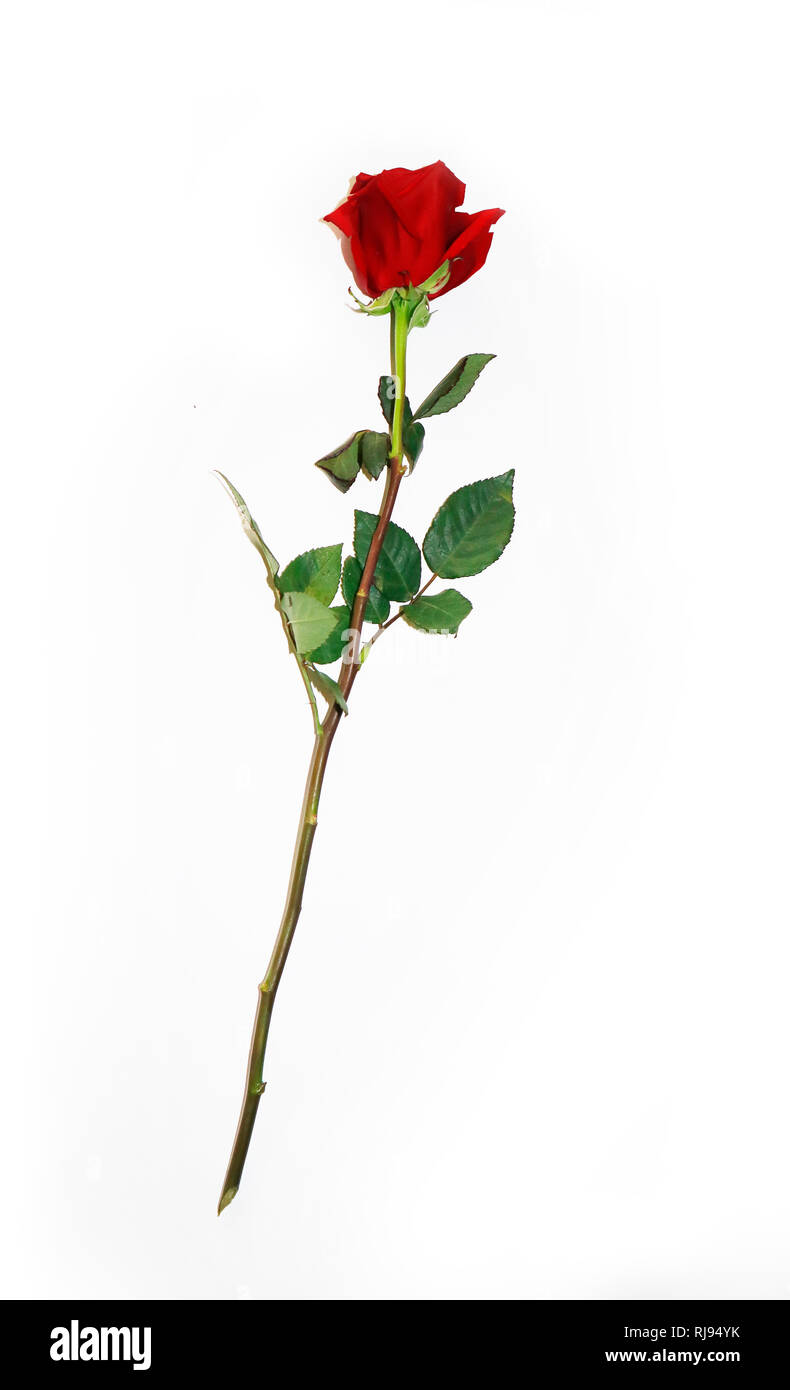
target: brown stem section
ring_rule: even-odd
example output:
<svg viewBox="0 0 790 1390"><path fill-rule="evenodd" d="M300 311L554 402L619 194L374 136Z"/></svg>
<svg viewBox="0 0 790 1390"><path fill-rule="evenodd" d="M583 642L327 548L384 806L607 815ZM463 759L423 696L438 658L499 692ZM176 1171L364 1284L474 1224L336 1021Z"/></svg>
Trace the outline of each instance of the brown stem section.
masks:
<svg viewBox="0 0 790 1390"><path fill-rule="evenodd" d="M368 647L372 647L379 637L399 619L403 616L404 609L400 609L385 622L381 624L371 638ZM427 590L437 577L434 572L414 596L410 603L415 603Z"/></svg>
<svg viewBox="0 0 790 1390"><path fill-rule="evenodd" d="M220 1213L232 1201L238 1190L264 1085L262 1074L266 1044L274 1001L301 910L304 886L317 824L317 811L328 757L341 715L340 707L334 702L317 730L311 758L283 916L265 977L259 986L258 999L241 1112L218 1209ZM396 388L392 417L390 458L380 512L363 568L350 619L351 632L350 651L345 657L339 683L344 697L348 698L360 666L361 634L371 586L404 471L403 438L406 345L409 323L409 305L396 296L391 309L391 369Z"/></svg>
<svg viewBox="0 0 790 1390"><path fill-rule="evenodd" d="M233 1199L239 1187L261 1096L265 1087L262 1077L265 1050L274 1001L301 910L304 886L317 824L317 811L328 757L341 715L339 705L332 704L315 739L308 774L283 917L265 976L258 989L258 1002L249 1056L243 1101L237 1129L218 1207L220 1213ZM371 541L351 615L351 653L344 663L339 683L344 696L348 697L359 669L360 638L371 584L403 474L402 458L394 457L389 461L387 479L378 522Z"/></svg>

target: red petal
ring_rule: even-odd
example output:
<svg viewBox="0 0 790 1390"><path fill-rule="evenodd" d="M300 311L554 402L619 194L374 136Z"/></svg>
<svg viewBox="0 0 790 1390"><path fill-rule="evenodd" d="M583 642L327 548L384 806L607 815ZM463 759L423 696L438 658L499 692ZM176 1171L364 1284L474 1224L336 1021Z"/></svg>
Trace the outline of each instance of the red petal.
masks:
<svg viewBox="0 0 790 1390"><path fill-rule="evenodd" d="M479 270L485 262L494 236L490 228L504 213L504 209L490 209L473 214L460 214L469 218L466 225L455 238L445 253L445 259L451 260L450 275L446 286L428 297L432 298L439 297L462 283Z"/></svg>
<svg viewBox="0 0 790 1390"><path fill-rule="evenodd" d="M465 196L465 186L441 160L416 170L389 168L374 176L358 173L346 198L324 220L339 232L344 256L362 293L374 298L391 287L423 283L447 258L452 262L449 282L434 298L461 283L483 265L492 241L490 227L503 214L500 208L472 214L456 211Z"/></svg>

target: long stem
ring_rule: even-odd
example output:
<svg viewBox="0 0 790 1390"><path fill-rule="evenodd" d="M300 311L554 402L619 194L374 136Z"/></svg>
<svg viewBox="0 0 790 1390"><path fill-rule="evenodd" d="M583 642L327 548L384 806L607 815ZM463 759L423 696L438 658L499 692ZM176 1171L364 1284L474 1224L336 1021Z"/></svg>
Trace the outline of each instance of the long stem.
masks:
<svg viewBox="0 0 790 1390"><path fill-rule="evenodd" d="M328 757L342 715L337 704L330 706L322 725L317 725L282 919L266 973L260 984L241 1111L218 1207L219 1214L234 1199L239 1187L261 1096L265 1088L262 1076L267 1039L275 998L301 910L304 889L317 822L317 813ZM339 683L344 696L348 697L360 666L360 638L371 584L403 474L403 429L405 386L406 341L408 332L408 305L396 295L391 310L391 372L396 384L387 477L379 516L366 559L351 614L351 653L344 663Z"/></svg>

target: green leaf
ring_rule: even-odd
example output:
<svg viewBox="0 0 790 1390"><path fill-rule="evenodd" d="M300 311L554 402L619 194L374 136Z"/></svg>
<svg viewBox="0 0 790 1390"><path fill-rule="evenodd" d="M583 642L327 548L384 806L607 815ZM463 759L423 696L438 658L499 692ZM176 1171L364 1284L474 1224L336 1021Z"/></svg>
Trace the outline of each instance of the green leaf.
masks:
<svg viewBox="0 0 790 1390"><path fill-rule="evenodd" d="M396 390L393 376L386 375L379 378L378 396L384 418L391 430Z"/></svg>
<svg viewBox="0 0 790 1390"><path fill-rule="evenodd" d="M280 619L288 646L300 667L304 668L304 661L296 642L296 636L285 610L284 598L278 586L278 578L279 564L263 540L258 527L241 495L224 475L217 471L218 476L231 497L240 515L245 532L264 560L267 573L267 583L273 594L275 608ZM315 602L312 598L305 597L306 604Z"/></svg>
<svg viewBox="0 0 790 1390"><path fill-rule="evenodd" d="M411 422L404 430L404 451L411 464L412 471L422 451L425 433L425 428L421 423Z"/></svg>
<svg viewBox="0 0 790 1390"><path fill-rule="evenodd" d="M360 455L360 440L367 431L358 431L336 449L317 461L315 466L325 471L335 486L345 493L354 482L361 466Z"/></svg>
<svg viewBox="0 0 790 1390"><path fill-rule="evenodd" d="M395 396L395 378L388 376L382 376L379 381L378 395L383 414L391 431L394 412ZM412 421L413 417L408 397L404 397L404 410L403 427L405 432Z"/></svg>
<svg viewBox="0 0 790 1390"><path fill-rule="evenodd" d="M344 600L351 610L353 605L362 575L362 566L356 556L348 556L344 562L342 576L342 592ZM371 585L365 615L365 620L378 625L384 623L388 619L390 608L389 600L385 599L375 585Z"/></svg>
<svg viewBox="0 0 790 1390"><path fill-rule="evenodd" d="M362 567L355 555L349 555L343 565L341 585L342 596L349 609L352 607L362 574Z"/></svg>
<svg viewBox="0 0 790 1390"><path fill-rule="evenodd" d="M512 499L514 469L502 475L464 486L453 493L439 509L426 535L423 548L426 561L435 574L443 578L455 578L477 574L496 561L502 553L512 534L515 514Z"/></svg>
<svg viewBox="0 0 790 1390"><path fill-rule="evenodd" d="M390 608L390 601L384 597L376 586L372 584L370 588L365 614L365 620L379 626L386 622L389 616Z"/></svg>
<svg viewBox="0 0 790 1390"><path fill-rule="evenodd" d="M348 609L328 609L308 590L317 588L331 598L337 589L342 546L333 546L307 552L290 563L282 577L278 575L278 562L266 545L242 497L225 476L217 473L240 514L245 532L265 561L267 578L289 647L302 672L330 703L337 703L348 713L342 693L329 676L313 670L305 659L305 653L313 652L314 659L337 659L343 648L342 636L335 654L325 657L324 652L333 643L339 625L341 634L347 623ZM292 588L282 593L277 583L289 578L294 582L306 585L304 593ZM318 717L312 700L314 720L318 728ZM346 620L340 625L340 615Z"/></svg>
<svg viewBox="0 0 790 1390"><path fill-rule="evenodd" d="M472 610L472 603L455 589L450 589L434 594L425 594L406 607L401 609L400 615L408 625L423 632L456 634L461 623Z"/></svg>
<svg viewBox="0 0 790 1390"><path fill-rule="evenodd" d="M339 684L327 673L316 669L311 664L307 663L305 668L311 682L327 701L329 707L336 703L344 713L348 715L348 706Z"/></svg>
<svg viewBox="0 0 790 1390"><path fill-rule="evenodd" d="M341 571L342 544L318 548L307 551L290 562L278 577L278 586L282 592L302 592L316 599L322 604L329 605L337 592Z"/></svg>
<svg viewBox="0 0 790 1390"><path fill-rule="evenodd" d="M284 592L282 596L282 608L289 624L296 650L300 654L311 654L322 645L334 630L336 621L334 611L307 594L299 592Z"/></svg>
<svg viewBox="0 0 790 1390"><path fill-rule="evenodd" d="M364 431L360 443L359 458L362 471L369 480L376 480L386 466L389 457L390 443L389 435L384 432Z"/></svg>
<svg viewBox="0 0 790 1390"><path fill-rule="evenodd" d="M375 584L385 598L400 602L409 601L420 587L421 561L419 548L409 533L391 521L387 527L374 578ZM354 546L359 564L364 565L378 520L376 515L356 509Z"/></svg>
<svg viewBox="0 0 790 1390"><path fill-rule="evenodd" d="M241 519L243 529L251 542L263 559L267 570L269 582L273 587L279 568L279 563L264 542L257 524L252 517L246 503L241 495L225 475L218 470L214 470L234 503Z"/></svg>
<svg viewBox="0 0 790 1390"><path fill-rule="evenodd" d="M415 422L407 396L404 400L403 435L404 451L413 468L422 450L425 431L424 426ZM394 377L382 376L379 382L379 399L383 413L391 431L394 409L394 395L389 394L394 391Z"/></svg>
<svg viewBox="0 0 790 1390"><path fill-rule="evenodd" d="M414 416L415 420L444 413L454 408L466 397L484 368L493 359L494 354L473 353L462 358L433 390L420 406Z"/></svg>
<svg viewBox="0 0 790 1390"><path fill-rule="evenodd" d="M316 664L327 665L331 664L338 660L342 654L348 640L343 634L350 629L350 612L348 607L344 605L333 606L329 611L334 620L334 625L326 639L311 652L311 661Z"/></svg>
<svg viewBox="0 0 790 1390"><path fill-rule="evenodd" d="M335 486L345 493L351 487L361 469L370 480L377 479L388 461L390 445L389 437L386 433L368 430L361 430L356 432L337 449L317 461L316 466L325 471Z"/></svg>

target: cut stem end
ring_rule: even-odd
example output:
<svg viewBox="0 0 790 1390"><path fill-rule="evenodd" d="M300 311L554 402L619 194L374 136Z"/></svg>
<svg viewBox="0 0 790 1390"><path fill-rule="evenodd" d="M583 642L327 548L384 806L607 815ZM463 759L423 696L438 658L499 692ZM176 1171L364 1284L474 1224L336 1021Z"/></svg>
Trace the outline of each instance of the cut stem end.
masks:
<svg viewBox="0 0 790 1390"><path fill-rule="evenodd" d="M238 1186L230 1186L223 1191L218 1207L217 1215L221 1215L222 1211L232 1202L238 1191Z"/></svg>

